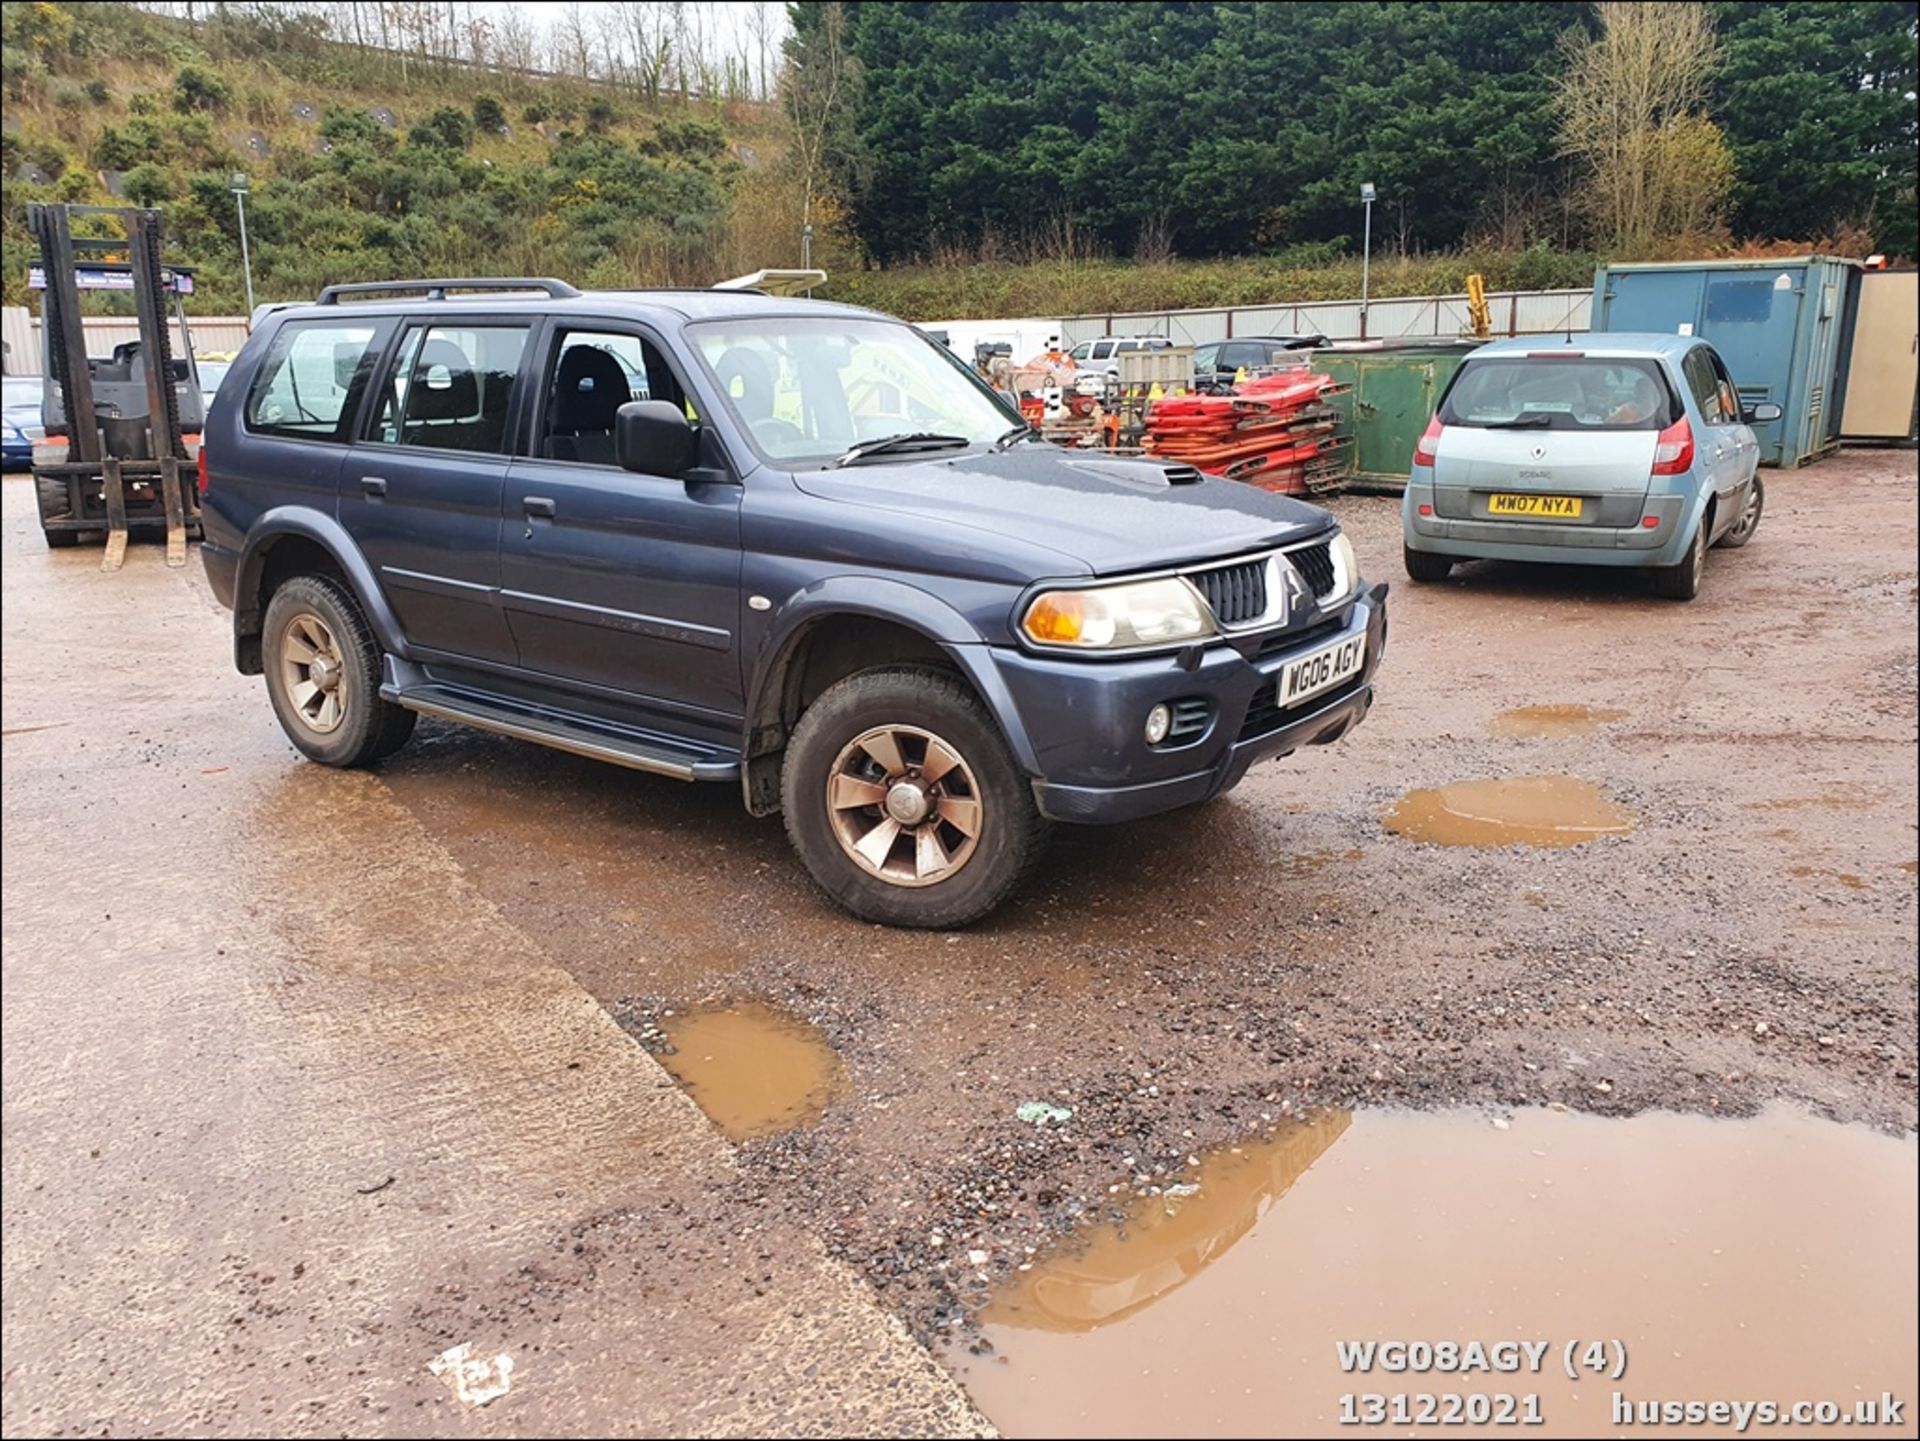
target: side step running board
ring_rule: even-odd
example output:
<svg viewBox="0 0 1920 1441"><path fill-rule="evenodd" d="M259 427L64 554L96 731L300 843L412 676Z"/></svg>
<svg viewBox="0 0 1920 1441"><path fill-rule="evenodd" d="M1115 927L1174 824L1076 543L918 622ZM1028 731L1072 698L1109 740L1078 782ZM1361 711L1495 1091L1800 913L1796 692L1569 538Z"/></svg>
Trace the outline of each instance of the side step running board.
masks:
<svg viewBox="0 0 1920 1441"><path fill-rule="evenodd" d="M560 714L454 686L426 683L401 686L390 683L382 687L383 698L420 713L618 765L689 781L738 781L738 756L594 718Z"/></svg>

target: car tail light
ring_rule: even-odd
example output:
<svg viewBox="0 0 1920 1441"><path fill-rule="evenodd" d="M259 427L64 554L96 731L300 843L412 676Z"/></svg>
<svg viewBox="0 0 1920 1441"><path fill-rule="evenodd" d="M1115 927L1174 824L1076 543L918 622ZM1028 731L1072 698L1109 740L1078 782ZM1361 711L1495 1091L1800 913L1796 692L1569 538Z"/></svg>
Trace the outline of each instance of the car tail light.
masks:
<svg viewBox="0 0 1920 1441"><path fill-rule="evenodd" d="M1683 415L1671 426L1660 432L1657 438L1651 473L1656 476L1684 474L1691 467L1695 452L1694 439L1689 420Z"/></svg>
<svg viewBox="0 0 1920 1441"><path fill-rule="evenodd" d="M197 451L197 491L202 498L207 494L209 481L207 450L203 440Z"/></svg>
<svg viewBox="0 0 1920 1441"><path fill-rule="evenodd" d="M1436 462L1436 452L1437 442L1444 430L1436 412L1429 422L1416 447L1413 459L1413 465L1432 467Z"/></svg>

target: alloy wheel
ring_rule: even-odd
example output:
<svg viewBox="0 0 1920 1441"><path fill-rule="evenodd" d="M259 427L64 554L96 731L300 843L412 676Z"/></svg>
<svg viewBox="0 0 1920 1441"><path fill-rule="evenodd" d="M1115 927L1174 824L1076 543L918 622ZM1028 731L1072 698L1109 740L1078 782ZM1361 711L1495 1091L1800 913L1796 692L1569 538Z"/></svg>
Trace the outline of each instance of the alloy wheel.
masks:
<svg viewBox="0 0 1920 1441"><path fill-rule="evenodd" d="M300 721L316 734L327 734L337 729L346 717L348 699L345 682L345 667L336 637L326 623L313 612L302 612L291 618L282 632L280 648L281 675L286 695Z"/></svg>
<svg viewBox="0 0 1920 1441"><path fill-rule="evenodd" d="M980 789L970 768L956 747L929 731L914 726L892 725L873 728L854 738L840 752L828 774L825 798L832 829L843 850L863 869L889 883L907 887L927 886L951 878L975 855L984 815Z"/></svg>

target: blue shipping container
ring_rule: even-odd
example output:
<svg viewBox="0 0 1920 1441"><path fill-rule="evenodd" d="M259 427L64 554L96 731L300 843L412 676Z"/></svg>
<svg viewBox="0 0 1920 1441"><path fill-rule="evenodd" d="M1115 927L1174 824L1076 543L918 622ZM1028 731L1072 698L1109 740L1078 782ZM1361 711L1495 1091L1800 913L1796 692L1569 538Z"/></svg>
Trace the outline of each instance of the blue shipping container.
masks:
<svg viewBox="0 0 1920 1441"><path fill-rule="evenodd" d="M1780 420L1755 428L1763 464L1798 467L1838 444L1844 378L1841 366L1857 294L1859 262L1818 256L1781 259L1611 265L1596 270L1592 320L1593 331L1694 334L1710 342L1725 360L1746 407L1769 401L1783 407Z"/></svg>

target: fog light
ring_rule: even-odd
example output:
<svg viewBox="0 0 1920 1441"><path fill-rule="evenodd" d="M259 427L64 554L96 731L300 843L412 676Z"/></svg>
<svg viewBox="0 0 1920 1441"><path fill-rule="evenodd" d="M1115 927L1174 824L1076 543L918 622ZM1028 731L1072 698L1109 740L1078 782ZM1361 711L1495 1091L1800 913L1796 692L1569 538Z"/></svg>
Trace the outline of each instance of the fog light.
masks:
<svg viewBox="0 0 1920 1441"><path fill-rule="evenodd" d="M1149 745L1157 745L1167 737L1171 723L1171 712L1166 704L1155 704L1147 714L1144 730L1145 737Z"/></svg>

